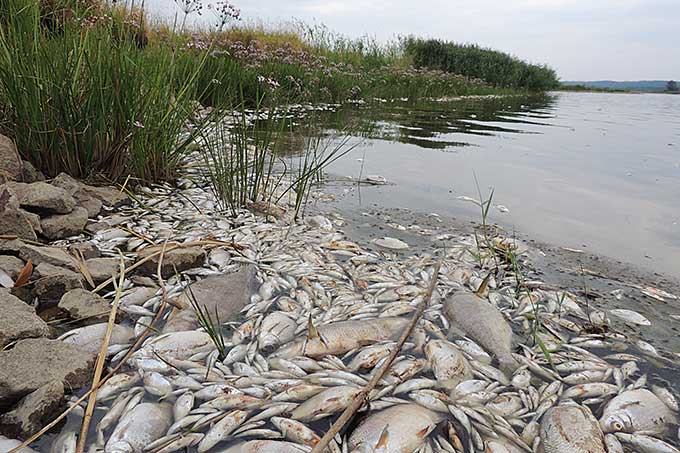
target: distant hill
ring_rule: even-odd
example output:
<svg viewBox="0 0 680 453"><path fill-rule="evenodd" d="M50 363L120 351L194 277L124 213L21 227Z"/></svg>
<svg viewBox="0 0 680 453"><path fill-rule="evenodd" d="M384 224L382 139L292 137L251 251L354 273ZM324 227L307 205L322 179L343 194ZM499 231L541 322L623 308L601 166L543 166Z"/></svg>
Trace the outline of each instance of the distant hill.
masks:
<svg viewBox="0 0 680 453"><path fill-rule="evenodd" d="M561 81L561 85L582 85L589 88L602 89L608 89L634 91L647 91L654 92L665 91L666 89L667 80L654 80L632 81L618 81L603 80L599 81Z"/></svg>

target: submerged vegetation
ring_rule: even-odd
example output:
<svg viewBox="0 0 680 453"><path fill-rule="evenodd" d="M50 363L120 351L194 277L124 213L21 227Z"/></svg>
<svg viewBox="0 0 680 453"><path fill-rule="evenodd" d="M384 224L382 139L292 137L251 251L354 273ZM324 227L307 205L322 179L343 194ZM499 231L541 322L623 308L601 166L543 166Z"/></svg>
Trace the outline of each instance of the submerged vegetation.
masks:
<svg viewBox="0 0 680 453"><path fill-rule="evenodd" d="M452 96L514 93L553 86L535 74L555 75L552 71L510 59L516 73L508 76L505 59L495 67L487 55L503 55L486 50L477 56L466 46L466 67L427 61L422 41L410 39L383 45L370 39L349 40L322 27L294 24L275 29L237 23L240 12L227 1L212 7L219 19L217 28L197 30L187 28L187 17L200 11L200 1L183 2L187 6L172 25L150 21L145 11L92 0L0 0L0 132L13 138L22 156L50 177L63 171L79 178L151 182L173 178L198 139L208 149L204 157L223 173L214 175L213 183L229 209L263 197L261 183L250 178L270 177L275 160L274 141L258 143L259 139L213 127L233 112L233 105L276 112L293 103L339 103L377 98L414 100ZM318 152L327 145L310 142L302 151L298 169L294 164L291 187L296 193L296 213L321 169L342 152L332 144L329 156ZM198 104L213 107L209 115L196 115ZM224 141L205 139L209 133L224 137Z"/></svg>

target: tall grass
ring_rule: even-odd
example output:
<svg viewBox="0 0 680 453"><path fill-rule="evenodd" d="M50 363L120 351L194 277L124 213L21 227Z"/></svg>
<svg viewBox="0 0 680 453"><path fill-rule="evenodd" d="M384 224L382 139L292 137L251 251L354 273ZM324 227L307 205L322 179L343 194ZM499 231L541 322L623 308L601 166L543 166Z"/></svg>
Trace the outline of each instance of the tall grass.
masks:
<svg viewBox="0 0 680 453"><path fill-rule="evenodd" d="M241 109L235 112L236 120L230 123L219 121L203 134L200 146L206 177L217 199L221 209L230 211L234 216L242 208L253 202L278 203L283 200L293 205L292 217L294 221L303 213L313 187L322 181L324 169L359 145L347 130L328 137L318 129L313 118L309 119L303 135L304 142L299 151L290 154L284 143L289 132L285 109L281 108L258 109L253 112L247 112L241 103Z"/></svg>
<svg viewBox="0 0 680 453"><path fill-rule="evenodd" d="M428 40L413 38L409 38L404 41L405 49L417 67L424 67L443 70L470 77L480 78L491 85L510 88L519 88L534 91L543 91L557 88L560 84L554 70L544 65L530 64L508 54L470 44L461 44L432 39Z"/></svg>
<svg viewBox="0 0 680 453"><path fill-rule="evenodd" d="M209 55L207 51L195 57L192 71L183 74L176 69L177 54L168 48L154 47L140 48L135 37L140 32L134 24L124 23L125 16L94 16L76 11L58 24L56 29L44 26L40 5L33 0L0 0L0 9L5 12L0 19L0 102L2 106L2 131L14 138L23 157L29 160L45 173L52 176L63 171L81 179L99 175L115 180L129 175L146 182L167 178L173 175L184 154L185 148L200 129L200 125L182 140L177 140L194 110L193 100L197 95L197 80Z"/></svg>

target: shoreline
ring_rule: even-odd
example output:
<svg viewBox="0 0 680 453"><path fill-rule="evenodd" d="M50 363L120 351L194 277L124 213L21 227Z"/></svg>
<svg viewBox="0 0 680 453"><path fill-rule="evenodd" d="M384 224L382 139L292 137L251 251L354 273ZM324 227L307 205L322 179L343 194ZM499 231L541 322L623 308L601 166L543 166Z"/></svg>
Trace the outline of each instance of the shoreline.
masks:
<svg viewBox="0 0 680 453"><path fill-rule="evenodd" d="M350 216L308 215L302 224L292 224L284 218L275 218L282 212L265 206L266 215L243 210L235 217L216 213L215 199L190 172L173 185L165 184L139 190L132 198L132 206L110 210L89 229L92 235L75 241L93 244L104 257L117 257L122 250L129 273L121 300L125 318L117 324L134 332L126 341L109 345L110 367L129 353L133 355L117 376L130 380L132 386L107 388L112 394L111 405L141 391L145 398L134 408L136 416L148 416L145 411L164 410L162 400L196 392L178 381L175 368L186 362L203 371L187 374L204 389L216 382L232 382L233 376L265 376L267 368L280 366L262 345L270 340L280 350L308 335L309 323L323 329L341 321L375 322L388 313L408 319L418 295L429 283L429 273L440 248L430 240L439 219L435 216L408 240L384 225L372 225ZM533 243L519 244L521 260L527 291L540 300L541 323L562 330L565 326L588 325L595 316L606 321L611 330L603 337L568 331L560 332L581 348L605 348L586 361L614 351L631 351L620 356L628 359L638 353L640 369L654 374L656 381L674 387L673 373L656 367L673 362L669 355L645 341L628 340L620 328L623 323L576 293L538 281L544 276L533 268ZM468 231L452 230L440 232L448 242L445 263L439 277L438 294L426 312L417 336L445 338L448 323L439 308L444 298L461 289L469 293L483 286L484 277L494 265L489 255L480 269L470 250L481 251ZM514 298L512 271L504 264L498 282L494 276L482 292L511 321L516 341L533 354L522 359L553 377L548 360L533 342L525 297ZM223 311L221 322L237 321L226 338L228 344L224 361L218 359L218 350L192 313L191 305L187 303L187 287L195 288L192 297ZM467 363L490 382L510 378L468 349L461 343ZM50 443L62 444L75 436L81 422L77 414L56 434L45 438L35 447L42 452ZM145 260L143 249L159 252L169 244L188 243L166 253L173 266L166 269L162 260L132 272L133 263ZM150 332L151 338L135 351L128 350L126 344L146 330L160 309L165 321ZM413 363L415 376L427 377L426 358L415 351L399 357L399 363ZM557 363L569 363L569 356L548 332L539 333ZM264 330L268 319L283 315L293 330L287 333ZM90 346L96 336L70 336L75 347ZM102 434L106 443L115 435L134 436L120 433L115 423ZM236 358L235 351L254 346L254 358ZM569 303L556 313L555 301L559 294L568 294ZM160 447L186 438L172 435L157 438ZM347 374L334 378L334 385L356 386ZM401 238L406 241L385 240L379 245L364 232L387 237ZM388 399L372 402L374 409L392 407L395 403ZM328 428L326 417L323 423L311 425L319 437ZM98 412L92 425L99 425L109 412ZM115 297L116 291L99 292L107 302ZM416 403L430 407L417 393L411 394ZM165 414L153 416L167 429ZM252 267L253 277L243 274L244 266ZM205 438L202 432L196 434L194 446ZM316 374L305 371L302 381ZM102 442L91 436L87 444ZM423 247L413 238L421 235ZM163 362L155 355L163 350ZM74 241L60 241L63 246ZM404 394L399 401L409 401ZM249 294L247 300L238 294Z"/></svg>

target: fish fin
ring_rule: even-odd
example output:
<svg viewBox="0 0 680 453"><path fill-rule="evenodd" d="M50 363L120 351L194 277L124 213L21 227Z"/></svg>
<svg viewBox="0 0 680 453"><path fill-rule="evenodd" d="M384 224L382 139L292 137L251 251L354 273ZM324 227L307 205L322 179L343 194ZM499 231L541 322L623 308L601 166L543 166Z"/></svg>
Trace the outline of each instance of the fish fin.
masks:
<svg viewBox="0 0 680 453"><path fill-rule="evenodd" d="M475 295L481 298L483 298L483 294L487 288L489 280L492 275L490 271L484 279L483 279L478 288L475 292Z"/></svg>
<svg viewBox="0 0 680 453"><path fill-rule="evenodd" d="M378 450L380 448L387 447L389 440L389 434L388 427L389 429L389 424L387 424L383 430L375 446L374 445L374 450Z"/></svg>
<svg viewBox="0 0 680 453"><path fill-rule="evenodd" d="M311 314L310 313L308 320L308 333L307 337L309 341L310 340L319 339L320 337L318 330L314 324L313 323Z"/></svg>

